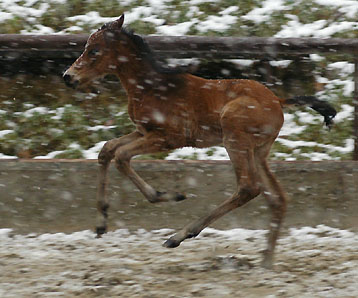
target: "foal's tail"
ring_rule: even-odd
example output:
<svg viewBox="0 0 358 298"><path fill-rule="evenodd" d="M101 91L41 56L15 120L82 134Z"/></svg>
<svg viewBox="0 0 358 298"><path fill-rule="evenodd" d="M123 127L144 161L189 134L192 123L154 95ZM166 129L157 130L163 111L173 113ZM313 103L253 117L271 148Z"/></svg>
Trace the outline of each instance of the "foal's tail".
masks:
<svg viewBox="0 0 358 298"><path fill-rule="evenodd" d="M295 97L287 99L285 99L281 102L284 106L289 105L304 106L308 106L319 113L320 114L324 117L324 121L327 127L331 128L333 124L333 119L336 115L336 111L331 105L324 101L320 100L313 96L295 96Z"/></svg>

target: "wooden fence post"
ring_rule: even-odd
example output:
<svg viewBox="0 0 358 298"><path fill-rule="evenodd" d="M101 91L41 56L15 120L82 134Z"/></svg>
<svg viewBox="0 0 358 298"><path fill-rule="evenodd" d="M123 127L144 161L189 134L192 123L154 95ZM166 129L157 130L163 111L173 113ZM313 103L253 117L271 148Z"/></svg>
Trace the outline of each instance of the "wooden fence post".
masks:
<svg viewBox="0 0 358 298"><path fill-rule="evenodd" d="M358 160L358 57L356 56L355 55L354 62L354 75L353 73L354 81L354 86L353 101L354 111L353 130L354 147L353 156L353 160Z"/></svg>

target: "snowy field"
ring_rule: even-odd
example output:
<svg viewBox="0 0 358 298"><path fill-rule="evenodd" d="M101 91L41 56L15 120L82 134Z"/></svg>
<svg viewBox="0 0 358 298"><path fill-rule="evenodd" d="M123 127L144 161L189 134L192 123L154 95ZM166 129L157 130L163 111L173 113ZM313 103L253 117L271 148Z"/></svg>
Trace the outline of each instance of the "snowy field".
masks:
<svg viewBox="0 0 358 298"><path fill-rule="evenodd" d="M236 229L223 231L207 228L195 239L185 241L177 249L166 249L160 245L175 231L167 229L151 231L140 230L131 233L123 229L108 233L101 239L96 239L91 231L81 231L71 234L14 235L9 229L0 229L0 297L179 297L335 297L358 297L357 277L358 273L358 234L349 231L336 229L321 225L314 228L308 227L287 230L278 242L275 265L273 271L260 268L261 252L265 246L265 230L256 230Z"/></svg>
<svg viewBox="0 0 358 298"><path fill-rule="evenodd" d="M125 11L125 24L141 34L170 35L268 36L273 37L306 37L325 38L334 37L357 38L358 0L343 0L339 1L323 0L292 1L286 0L244 1L232 6L231 1L213 0L205 1L199 0L174 1L170 0L118 1L110 1L111 8L101 5L95 0L86 0L86 5L81 7L65 0L28 0L24 1L12 0L1 0L0 5L0 17L1 33L44 34L60 34L89 33L96 29L106 22L111 21ZM331 135L321 127L322 119L308 110L285 114L285 124L270 158L282 160L295 160L299 159L326 160L346 159L353 150L353 138L351 132L353 113L352 97L354 86L352 76L354 68L353 63L313 54L308 57L309 63L315 63L314 76L315 84L319 87L314 94L319 98L330 101L339 112L336 118L337 129L333 128ZM89 140L67 139L69 134L62 126L64 111L74 109L73 103L58 107L35 106L31 104L31 98L27 98L24 94L15 99L25 105L19 110L10 112L14 117L9 116L8 107L14 103L15 98L0 98L3 104L0 108L0 158L17 158L16 151L37 151L32 148L45 143L38 135L29 137L23 135L19 122L35 122L36 117L43 119L46 115L50 133L45 140L59 143L58 149L47 150L41 154L31 153L30 157L47 158L70 156L70 152L76 151L78 158L97 158L97 154L107 138L102 136L116 129L111 123L124 112L116 110L105 119L94 119L91 123L81 124L81 128L86 131ZM221 146L205 149L186 148L174 151L165 159L229 159L225 151ZM291 64L292 60L270 61L272 66L286 68ZM254 60L230 60L238 65L250 67ZM44 95L50 96L51 100L56 99L56 94ZM22 149L11 150L15 145ZM83 95L81 100L91 96Z"/></svg>
<svg viewBox="0 0 358 298"><path fill-rule="evenodd" d="M202 4L215 7L215 3L219 0L188 0L182 1L181 6L187 8L186 14L180 16L174 0L147 0L141 1L127 0L118 2L115 8L126 12L126 23L131 24L141 19L149 24L155 25L155 33L161 35L185 35L195 28L200 35L211 31L219 33L223 33L229 29L241 19L257 24L270 23L272 17L280 13L284 14L288 22L273 37L313 37L326 38L338 33L358 29L358 22L354 20L358 12L358 3L354 0L342 0L338 1L328 0L297 1L281 0L264 0L251 5L251 9L244 14L240 8L246 5L246 3L228 6L228 2L223 2L220 10L216 13L203 18L205 11ZM46 15L57 6L66 5L71 8L70 0L27 0L23 1L15 0L1 0L0 5L0 23L17 19L26 19L27 23L19 33L24 34L63 34L76 33L89 27L99 26L116 18L105 16L94 10L82 14L66 17L63 21L74 24L60 31L40 23L38 19ZM334 22L322 19L307 24L296 15L289 13L294 9L307 3L315 12L315 7L333 9L342 17L348 18L344 22L339 18ZM183 22L167 24L166 19L169 12L174 14L171 18L188 20ZM90 4L95 4L97 0L87 0L88 9L95 8Z"/></svg>

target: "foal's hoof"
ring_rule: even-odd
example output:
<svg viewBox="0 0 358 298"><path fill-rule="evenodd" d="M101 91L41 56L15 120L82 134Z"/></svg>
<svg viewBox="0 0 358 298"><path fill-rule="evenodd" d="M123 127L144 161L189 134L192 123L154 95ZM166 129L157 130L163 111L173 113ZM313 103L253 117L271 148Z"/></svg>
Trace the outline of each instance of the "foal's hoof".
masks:
<svg viewBox="0 0 358 298"><path fill-rule="evenodd" d="M186 196L182 194L176 193L175 194L174 201L179 202L177 201L182 201L186 199Z"/></svg>
<svg viewBox="0 0 358 298"><path fill-rule="evenodd" d="M271 256L267 256L265 255L263 260L261 264L261 266L265 269L271 270L273 267L273 258Z"/></svg>
<svg viewBox="0 0 358 298"><path fill-rule="evenodd" d="M96 234L97 234L96 238L101 238L103 234L105 234L107 231L107 227L96 227Z"/></svg>
<svg viewBox="0 0 358 298"><path fill-rule="evenodd" d="M167 240L163 243L163 247L170 248L174 248L179 246L180 244L180 242L172 240L173 239L169 239Z"/></svg>
<svg viewBox="0 0 358 298"><path fill-rule="evenodd" d="M177 193L165 192L161 192L157 191L157 197L158 197L160 201L173 201L175 202L182 201L186 199L186 196L182 194Z"/></svg>

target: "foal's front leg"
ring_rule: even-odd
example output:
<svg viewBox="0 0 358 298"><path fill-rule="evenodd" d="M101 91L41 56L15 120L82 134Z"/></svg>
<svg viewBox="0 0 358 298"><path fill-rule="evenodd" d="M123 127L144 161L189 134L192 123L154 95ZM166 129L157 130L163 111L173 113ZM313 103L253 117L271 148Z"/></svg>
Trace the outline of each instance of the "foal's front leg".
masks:
<svg viewBox="0 0 358 298"><path fill-rule="evenodd" d="M107 218L108 216L107 211L109 207L108 199L106 193L107 186L108 182L108 169L111 161L114 157L114 153L118 148L127 144L134 141L143 135L137 131L129 134L106 142L98 156L98 162L100 166L98 175L97 198L97 215L96 232L98 237L107 231Z"/></svg>
<svg viewBox="0 0 358 298"><path fill-rule="evenodd" d="M161 135L156 133L149 133L124 146L118 148L115 153L115 162L117 169L129 178L138 188L147 199L147 200L152 203L174 201L180 201L187 198L183 195L172 192L160 192L156 191L153 187L148 184L138 175L130 165L130 161L133 156L144 154L167 151L168 150L166 144L165 138Z"/></svg>
<svg viewBox="0 0 358 298"><path fill-rule="evenodd" d="M98 182L97 203L98 214L96 230L98 238L107 231L107 213L109 205L106 195L106 191L108 178L108 170L110 162L114 157L115 159L117 169L129 178L139 189L148 200L149 202L153 203L171 201L180 201L185 199L185 196L177 193L169 193L159 192L155 190L140 177L133 169L130 165L130 160L133 156L137 155L153 153L167 150L165 146L165 139L159 135L152 133L144 135L138 132L135 132L126 136L107 142L101 151L98 159L100 167Z"/></svg>

